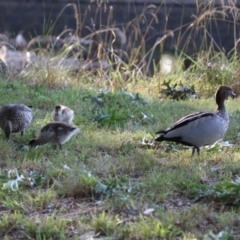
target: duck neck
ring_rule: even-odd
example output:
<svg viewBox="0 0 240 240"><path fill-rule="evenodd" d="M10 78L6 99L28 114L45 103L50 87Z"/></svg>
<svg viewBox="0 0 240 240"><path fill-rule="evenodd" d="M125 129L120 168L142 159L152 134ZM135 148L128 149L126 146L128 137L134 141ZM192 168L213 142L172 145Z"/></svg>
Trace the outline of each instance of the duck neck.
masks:
<svg viewBox="0 0 240 240"><path fill-rule="evenodd" d="M218 111L225 111L225 107L224 100L220 99L221 98L216 97L216 102L218 107L217 108Z"/></svg>

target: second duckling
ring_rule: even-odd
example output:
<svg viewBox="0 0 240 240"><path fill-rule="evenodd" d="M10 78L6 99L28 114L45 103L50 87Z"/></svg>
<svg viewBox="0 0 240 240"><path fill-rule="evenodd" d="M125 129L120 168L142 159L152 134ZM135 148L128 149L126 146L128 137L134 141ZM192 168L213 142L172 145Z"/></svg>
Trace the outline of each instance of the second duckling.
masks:
<svg viewBox="0 0 240 240"><path fill-rule="evenodd" d="M53 121L65 122L66 123L71 124L73 120L74 116L74 111L68 107L67 107L63 105L56 105L54 111L51 113L51 117Z"/></svg>
<svg viewBox="0 0 240 240"><path fill-rule="evenodd" d="M62 144L63 144L68 141L71 137L79 132L79 128L63 122L53 122L45 125L41 130L37 138L30 140L29 143L30 146L33 147L50 143L52 143L56 145L59 145L60 149L62 149Z"/></svg>

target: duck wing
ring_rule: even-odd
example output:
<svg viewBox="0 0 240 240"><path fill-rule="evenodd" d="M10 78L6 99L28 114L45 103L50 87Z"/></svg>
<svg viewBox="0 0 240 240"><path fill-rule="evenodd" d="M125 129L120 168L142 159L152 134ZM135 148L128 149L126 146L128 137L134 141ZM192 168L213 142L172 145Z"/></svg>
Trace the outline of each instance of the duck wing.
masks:
<svg viewBox="0 0 240 240"><path fill-rule="evenodd" d="M228 127L228 123L222 118L216 114L212 113L194 113L183 118L178 121L171 127L163 131L159 131L160 136L158 136L154 141L172 141L184 144L189 146L193 146L198 147L215 143L218 140L223 137Z"/></svg>
<svg viewBox="0 0 240 240"><path fill-rule="evenodd" d="M158 134L165 133L169 131L173 130L179 127L183 126L192 121L194 121L194 120L204 116L209 116L209 114L211 115L212 113L196 112L191 114L190 114L180 119L170 127L165 130L161 130L155 133Z"/></svg>

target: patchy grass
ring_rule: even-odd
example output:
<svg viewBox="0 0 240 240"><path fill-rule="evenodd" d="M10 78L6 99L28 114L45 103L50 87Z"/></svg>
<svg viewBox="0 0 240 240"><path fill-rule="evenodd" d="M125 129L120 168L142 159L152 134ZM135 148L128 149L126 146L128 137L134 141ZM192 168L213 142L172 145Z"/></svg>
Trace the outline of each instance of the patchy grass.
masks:
<svg viewBox="0 0 240 240"><path fill-rule="evenodd" d="M90 239L94 238L117 239L182 239L186 240L199 239L240 239L239 203L240 177L239 144L240 121L239 99L229 100L226 105L230 115L230 127L223 141L233 144L217 145L212 149L202 148L200 157L191 158L191 150L184 146L166 142L151 145L155 132L166 128L182 116L197 111L212 111L216 108L213 94L219 84L235 85L239 89L239 63L236 56L239 39L234 39L235 48L227 59L208 31L209 20L220 19L234 22L236 31L239 11L234 1L230 1L232 8L224 5L214 8L213 2L201 7L196 0L197 13L192 22L178 29L164 33L149 50L145 41L152 22L157 21L157 12L164 4L158 7L151 5L144 7L143 12L121 29L127 36L124 51L128 64L118 61L118 55L108 49L114 49L113 43L117 40L114 32L115 26L110 15L108 25L99 31L90 28L91 33L86 39L100 39L96 51L98 60L108 60L110 67L105 73L102 69L87 71L82 69L77 73L56 64L65 57L64 52L56 56L48 61L29 65L20 73L21 77L0 78L0 106L10 103L22 103L33 107L34 119L24 135L12 134L10 142L6 142L4 134L0 130L0 239ZM63 150L55 149L50 144L35 149L28 149L27 142L36 136L43 125L51 121L50 114L56 104L61 104L71 107L75 112L74 124L80 127L81 132L63 146ZM165 39L177 35L176 49L179 57L165 56L174 62L170 74L164 74L164 61L163 55L159 64L154 55L155 50L162 52ZM191 41L195 38L189 37L183 29L196 33L203 29L202 45L197 56L188 56L184 53ZM103 49L101 30L107 30L112 37ZM67 4L75 10L76 27L85 27L84 21L80 24L78 20L78 12L76 4ZM188 70L182 71L182 62L187 57L194 64ZM205 45L207 37L212 39L212 47ZM144 22L147 27L143 36L141 29ZM199 98L188 99L195 95L195 90ZM104 0L96 3L107 5ZM156 62L152 71L149 66ZM148 78L150 71L153 76ZM168 24L166 16L166 30ZM220 53L215 52L216 47ZM187 99L183 101L173 100Z"/></svg>
<svg viewBox="0 0 240 240"><path fill-rule="evenodd" d="M233 143L233 147L219 147L209 150L202 148L200 157L191 158L191 149L170 143L148 146L144 142L153 139L155 132L168 126L184 115L196 111L213 111L215 107L214 98L179 101L160 100L157 93L149 92L140 87L145 85L139 81L139 87L134 91L112 89L111 87L100 88L93 82L84 82L59 88L34 85L20 79L8 81L1 78L0 87L0 105L11 103L22 103L33 106L34 120L22 138L17 134L12 134L10 142L6 142L2 130L0 134L1 153L0 160L1 171L0 176L0 234L2 238L9 239L77 239L81 236L102 237L106 236L115 239L186 239L215 236L220 233L228 237L239 237L239 178L240 173L239 152L239 99L229 100L227 106L230 116L230 126L224 140ZM71 107L75 112L74 124L80 126L81 132L63 146L63 150L55 149L50 144L34 149L27 149L28 140L35 136L43 125L50 121L50 113L57 103ZM150 80L154 84L154 78Z"/></svg>

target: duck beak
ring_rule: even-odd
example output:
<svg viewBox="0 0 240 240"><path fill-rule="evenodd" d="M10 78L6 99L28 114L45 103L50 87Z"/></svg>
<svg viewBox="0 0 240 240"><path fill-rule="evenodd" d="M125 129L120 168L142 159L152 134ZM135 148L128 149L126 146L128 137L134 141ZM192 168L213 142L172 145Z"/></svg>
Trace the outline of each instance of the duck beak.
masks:
<svg viewBox="0 0 240 240"><path fill-rule="evenodd" d="M233 99L237 96L236 95L232 90L231 95Z"/></svg>

